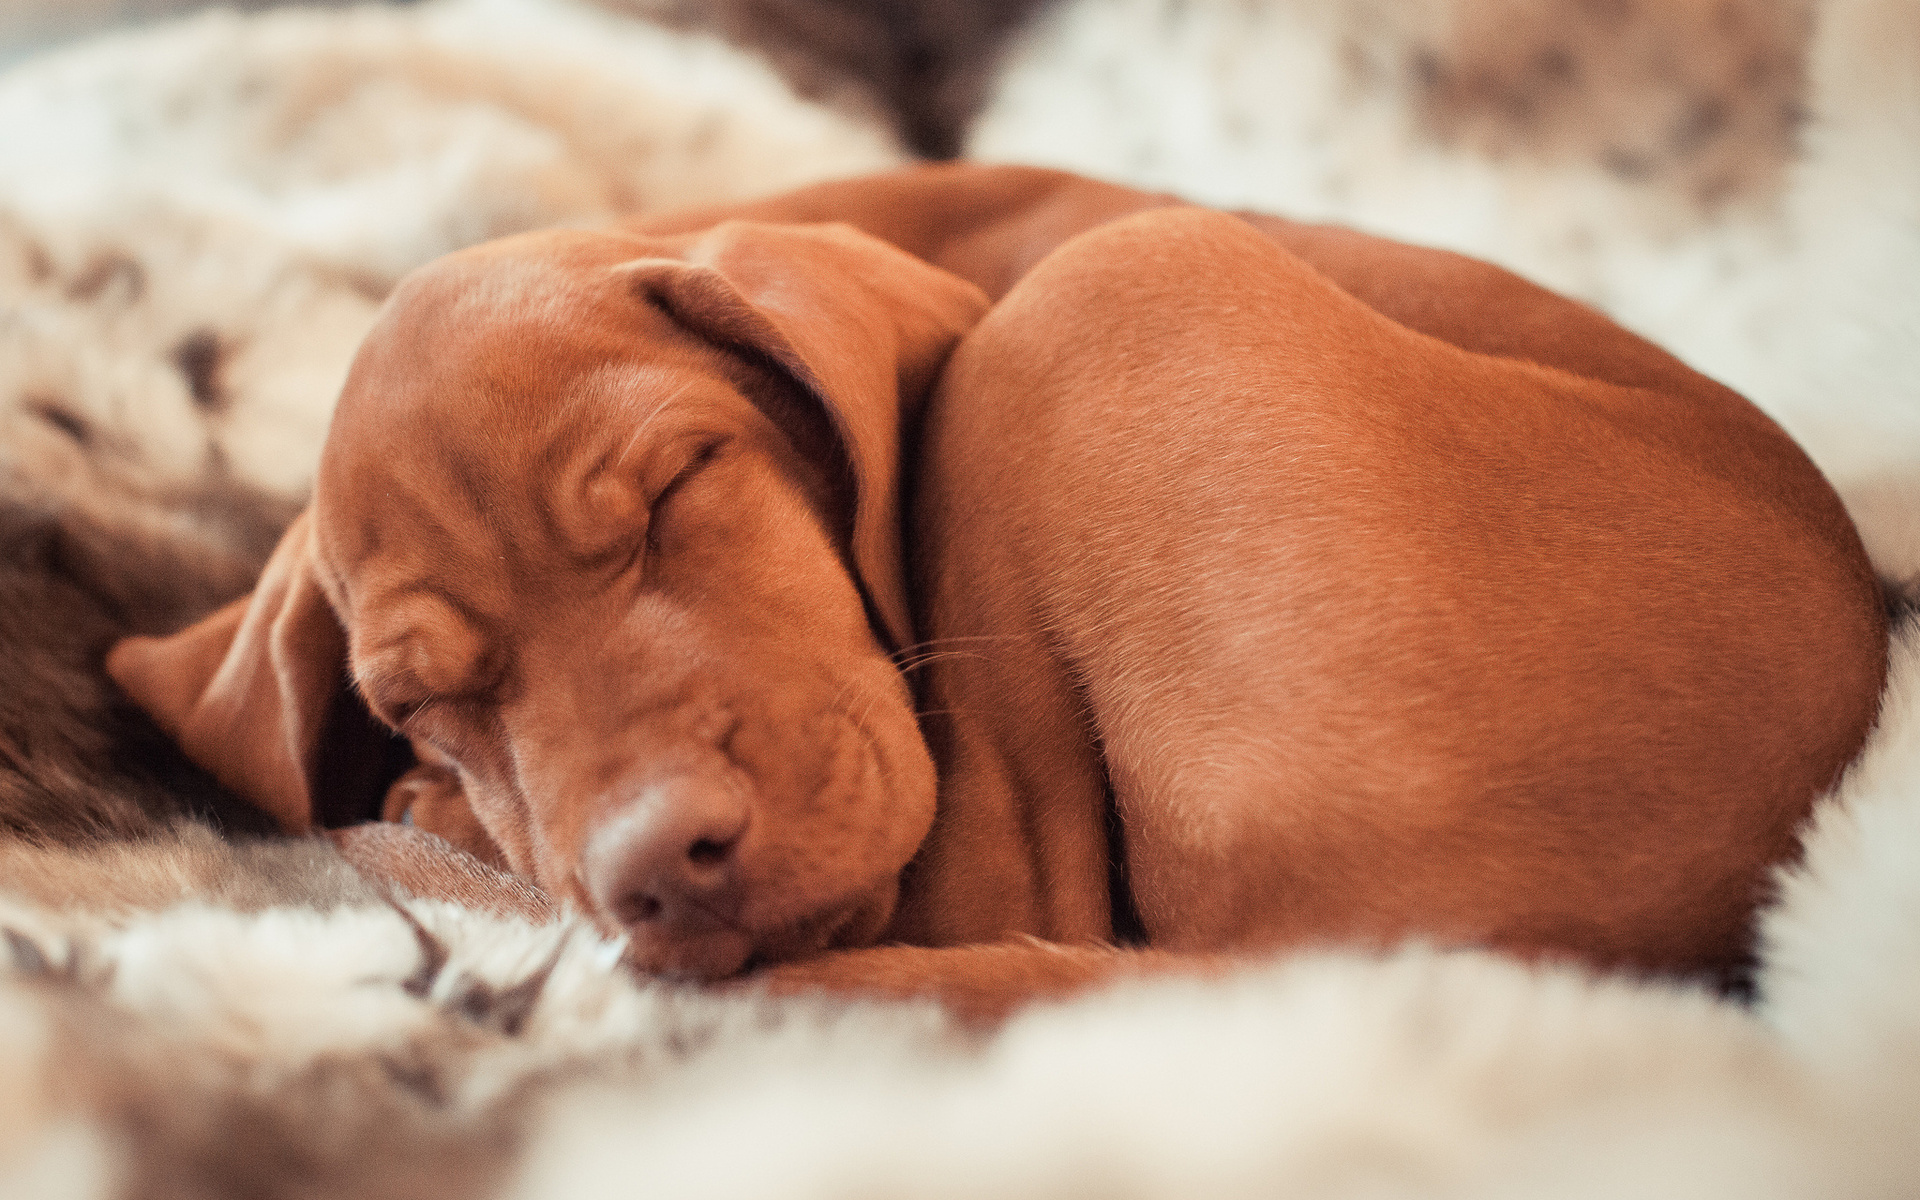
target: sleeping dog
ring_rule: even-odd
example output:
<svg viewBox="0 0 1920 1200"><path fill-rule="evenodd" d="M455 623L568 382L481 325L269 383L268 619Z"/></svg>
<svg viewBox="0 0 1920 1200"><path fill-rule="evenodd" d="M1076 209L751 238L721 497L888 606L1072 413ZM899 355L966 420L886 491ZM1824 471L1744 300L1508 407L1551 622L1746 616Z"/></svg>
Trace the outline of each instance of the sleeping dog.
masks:
<svg viewBox="0 0 1920 1200"><path fill-rule="evenodd" d="M403 281L358 355L335 414L311 508L288 532L252 596L171 637L121 642L109 670L195 759L294 831L407 813L414 824L346 833L343 845L413 889L473 896L477 856L627 935L637 968L710 981L771 964L773 980L951 997L984 1010L1150 962L1324 944L1383 946L1411 937L1662 972L1736 968L1770 867L1794 853L1796 827L1866 738L1885 672L1882 598L1843 507L1809 460L1753 406L1589 310L1475 261L1335 229L1219 212L1048 171L947 165L834 184L747 206L510 238L449 256Z"/></svg>

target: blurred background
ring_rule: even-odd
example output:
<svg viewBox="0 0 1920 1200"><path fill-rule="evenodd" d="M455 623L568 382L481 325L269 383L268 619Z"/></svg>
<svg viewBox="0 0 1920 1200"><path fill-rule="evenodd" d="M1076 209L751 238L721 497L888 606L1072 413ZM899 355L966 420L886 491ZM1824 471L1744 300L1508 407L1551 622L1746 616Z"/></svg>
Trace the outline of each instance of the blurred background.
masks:
<svg viewBox="0 0 1920 1200"><path fill-rule="evenodd" d="M212 0L8 0L0 9L0 67L40 49L50 47L116 25L135 24L215 6ZM252 11L274 6L274 0L228 0L218 6ZM352 0L307 0L308 7L340 7Z"/></svg>
<svg viewBox="0 0 1920 1200"><path fill-rule="evenodd" d="M120 204L101 228L142 223L127 206L143 194L219 219L224 238L244 219L379 286L425 256L519 228L766 191L924 156L1039 163L1178 194L1202 203L1332 221L1483 257L1589 302L1751 396L1807 446L1857 506L1920 456L1920 407L1912 396L1920 299L1909 279L1920 266L1920 5L1911 0L386 0L0 0L0 207L66 217L77 205ZM35 52L218 7L193 25L31 64Z"/></svg>
<svg viewBox="0 0 1920 1200"><path fill-rule="evenodd" d="M671 29L712 34L759 54L806 99L832 99L853 88L886 115L910 149L930 157L950 157L961 152L964 125L984 104L988 66L1019 25L1046 5L1040 0L583 0L586 4ZM113 27L146 25L170 17L215 8L245 12L281 7L313 9L409 5L415 0L7 0L0 4L0 69L43 50Z"/></svg>

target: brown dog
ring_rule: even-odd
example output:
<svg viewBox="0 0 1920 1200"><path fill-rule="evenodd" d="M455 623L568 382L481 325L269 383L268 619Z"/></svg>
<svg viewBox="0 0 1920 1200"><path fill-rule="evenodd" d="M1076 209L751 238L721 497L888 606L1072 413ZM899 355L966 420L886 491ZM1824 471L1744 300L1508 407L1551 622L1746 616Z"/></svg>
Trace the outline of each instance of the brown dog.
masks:
<svg viewBox="0 0 1920 1200"><path fill-rule="evenodd" d="M125 641L108 661L115 678L211 771L296 830L372 817L411 745L416 759L387 802L629 935L640 968L711 979L786 959L789 979L964 995L987 1008L1138 960L1027 948L1131 940L1182 953L1426 938L1657 970L1719 970L1739 961L1768 867L1793 853L1795 827L1866 737L1883 679L1886 635L1879 593L1845 511L1807 458L1752 406L1591 312L1483 264L1342 231L1219 214L1051 172L945 166L819 188L741 209L636 222L629 232L528 234L448 257L404 281L357 358L334 420L310 513L289 532L252 598L170 639ZM431 856L390 869L431 889Z"/></svg>

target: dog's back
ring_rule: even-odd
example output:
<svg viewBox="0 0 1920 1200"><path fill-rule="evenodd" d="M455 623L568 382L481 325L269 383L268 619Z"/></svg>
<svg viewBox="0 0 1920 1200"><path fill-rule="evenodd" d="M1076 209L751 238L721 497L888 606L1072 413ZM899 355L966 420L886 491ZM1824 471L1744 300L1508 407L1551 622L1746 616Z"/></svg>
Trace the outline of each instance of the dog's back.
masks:
<svg viewBox="0 0 1920 1200"><path fill-rule="evenodd" d="M912 876L926 937L965 943L1009 925L1063 938L1102 934L1086 893L1104 881L1103 783L1123 824L1127 887L1151 944L1195 949L1426 937L1657 969L1722 968L1738 962L1769 867L1794 853L1796 827L1866 737L1884 676L1885 615L1864 555L1837 499L1806 457L1752 406L1670 361L1600 363L1621 375L1673 373L1680 386L1635 387L1459 348L1392 322L1232 217L1173 209L1130 218L1069 242L1017 286L957 350L928 419L916 532L928 637L965 650L930 662L926 695L948 811ZM1399 263L1406 292L1449 263L1411 253ZM982 846L1019 881L977 882ZM1500 297L1465 304L1484 329Z"/></svg>

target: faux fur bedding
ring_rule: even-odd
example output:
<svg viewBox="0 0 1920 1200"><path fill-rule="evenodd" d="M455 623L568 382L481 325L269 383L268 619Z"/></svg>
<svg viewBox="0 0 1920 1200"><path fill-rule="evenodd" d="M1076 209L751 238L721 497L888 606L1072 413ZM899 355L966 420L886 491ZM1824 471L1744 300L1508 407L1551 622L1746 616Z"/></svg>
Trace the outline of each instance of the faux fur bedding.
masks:
<svg viewBox="0 0 1920 1200"><path fill-rule="evenodd" d="M1880 730L1808 831L1806 863L1783 878L1750 1007L1680 988L1412 947L1383 958L1329 952L1254 964L1226 983L1155 982L1028 1014L988 1041L963 1038L930 1010L709 996L631 979L590 929L538 929L425 903L395 909L317 844L235 843L161 823L182 811L245 822L103 687L93 657L121 630L164 627L243 587L308 480L333 388L380 295L401 270L455 245L518 228L758 191L899 161L881 118L813 108L740 52L544 0L442 0L406 10L207 18L94 44L0 75L0 818L15 831L0 860L0 1195L41 1196L1398 1196L1902 1196L1920 1188L1920 621L1901 619ZM1069 0L1014 41L971 144L979 154L1050 161L1217 200L1347 220L1497 258L1602 305L1768 406L1835 478L1888 578L1920 579L1920 14L1905 2L1603 4L1336 0Z"/></svg>

